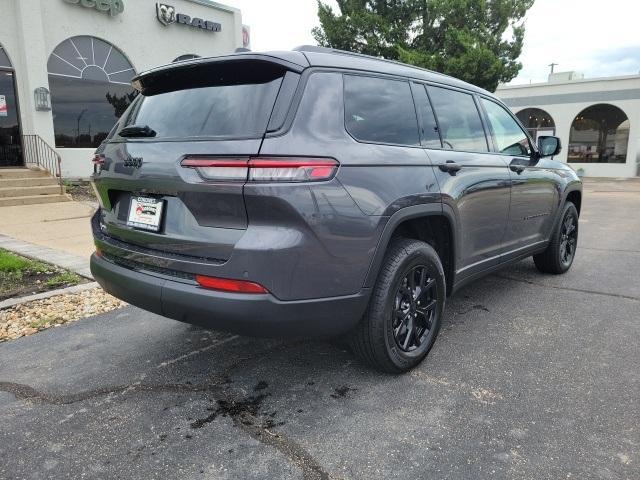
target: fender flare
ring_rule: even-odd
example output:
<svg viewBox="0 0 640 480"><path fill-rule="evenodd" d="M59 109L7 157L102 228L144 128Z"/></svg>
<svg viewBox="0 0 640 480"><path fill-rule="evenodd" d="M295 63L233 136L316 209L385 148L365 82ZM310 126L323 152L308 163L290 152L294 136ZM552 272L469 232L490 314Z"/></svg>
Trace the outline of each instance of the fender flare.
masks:
<svg viewBox="0 0 640 480"><path fill-rule="evenodd" d="M456 219L452 209L447 205L440 203L429 203L410 206L401 209L396 212L390 217L385 226L379 240L365 279L364 287L369 288L373 287L377 278L387 248L396 229L402 222L413 219L423 217L445 217L449 223L451 228L453 253L453 259L452 272L455 272L456 265L457 244Z"/></svg>

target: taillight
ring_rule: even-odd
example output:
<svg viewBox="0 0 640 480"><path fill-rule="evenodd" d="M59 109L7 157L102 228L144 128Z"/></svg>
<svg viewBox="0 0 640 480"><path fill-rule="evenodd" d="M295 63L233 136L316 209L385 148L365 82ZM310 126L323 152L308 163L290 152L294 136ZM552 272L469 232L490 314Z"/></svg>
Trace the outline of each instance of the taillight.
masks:
<svg viewBox="0 0 640 480"><path fill-rule="evenodd" d="M262 294L267 293L267 290L262 286L254 282L213 277L201 275L196 275L195 279L199 285L205 288L226 292L241 293Z"/></svg>
<svg viewBox="0 0 640 480"><path fill-rule="evenodd" d="M188 157L181 161L181 166L189 168L196 168L201 176L208 180L232 181L267 182L303 182L324 181L332 178L337 170L339 164L336 160L329 158L272 157L252 157L244 159L230 159L211 157Z"/></svg>
<svg viewBox="0 0 640 480"><path fill-rule="evenodd" d="M258 158L249 159L249 181L266 182L272 182L283 181L287 182L320 181L330 179L334 175L338 165L337 161L333 159L318 158L312 159L290 158Z"/></svg>
<svg viewBox="0 0 640 480"><path fill-rule="evenodd" d="M94 169L94 174L98 172L98 169L101 169L105 162L105 156L101 154L95 154L92 160L92 162Z"/></svg>
<svg viewBox="0 0 640 480"><path fill-rule="evenodd" d="M211 157L187 157L180 162L183 167L189 167L196 168L199 174L204 178L208 180L231 181L246 181L248 172L248 159L227 159Z"/></svg>

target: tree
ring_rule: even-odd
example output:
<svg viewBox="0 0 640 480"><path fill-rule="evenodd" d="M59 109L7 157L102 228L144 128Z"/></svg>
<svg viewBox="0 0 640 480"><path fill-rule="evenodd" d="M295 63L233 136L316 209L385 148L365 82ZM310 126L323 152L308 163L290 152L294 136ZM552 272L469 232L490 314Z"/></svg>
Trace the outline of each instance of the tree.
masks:
<svg viewBox="0 0 640 480"><path fill-rule="evenodd" d="M318 14L321 26L314 28L313 35L319 45L396 60L451 75L494 92L499 82L508 82L516 76L523 66L517 60L521 53L525 31L523 18L535 0L337 0L340 12L336 14L330 6L318 0Z"/></svg>

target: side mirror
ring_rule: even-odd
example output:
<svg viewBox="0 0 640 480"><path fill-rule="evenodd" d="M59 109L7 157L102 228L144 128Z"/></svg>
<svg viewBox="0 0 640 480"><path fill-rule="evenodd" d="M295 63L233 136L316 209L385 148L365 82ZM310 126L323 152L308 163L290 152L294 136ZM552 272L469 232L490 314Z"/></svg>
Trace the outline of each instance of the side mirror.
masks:
<svg viewBox="0 0 640 480"><path fill-rule="evenodd" d="M560 153L561 149L561 142L559 138L554 136L539 136L538 139L538 149L540 157L545 157L554 156Z"/></svg>

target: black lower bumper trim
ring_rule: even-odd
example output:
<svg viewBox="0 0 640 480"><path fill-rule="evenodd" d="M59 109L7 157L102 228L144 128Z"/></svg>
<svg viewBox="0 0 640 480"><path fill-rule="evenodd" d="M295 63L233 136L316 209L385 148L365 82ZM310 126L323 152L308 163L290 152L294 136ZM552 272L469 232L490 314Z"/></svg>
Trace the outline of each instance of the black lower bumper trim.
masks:
<svg viewBox="0 0 640 480"><path fill-rule="evenodd" d="M268 337L304 338L330 337L344 333L354 327L364 313L370 292L366 290L354 295L317 299L290 301L281 301L269 294L236 294L209 290L190 284L161 278L131 270L101 258L94 254L91 258L91 270L95 278L106 291L127 302L155 313L177 320L211 329L231 332L249 336Z"/></svg>

